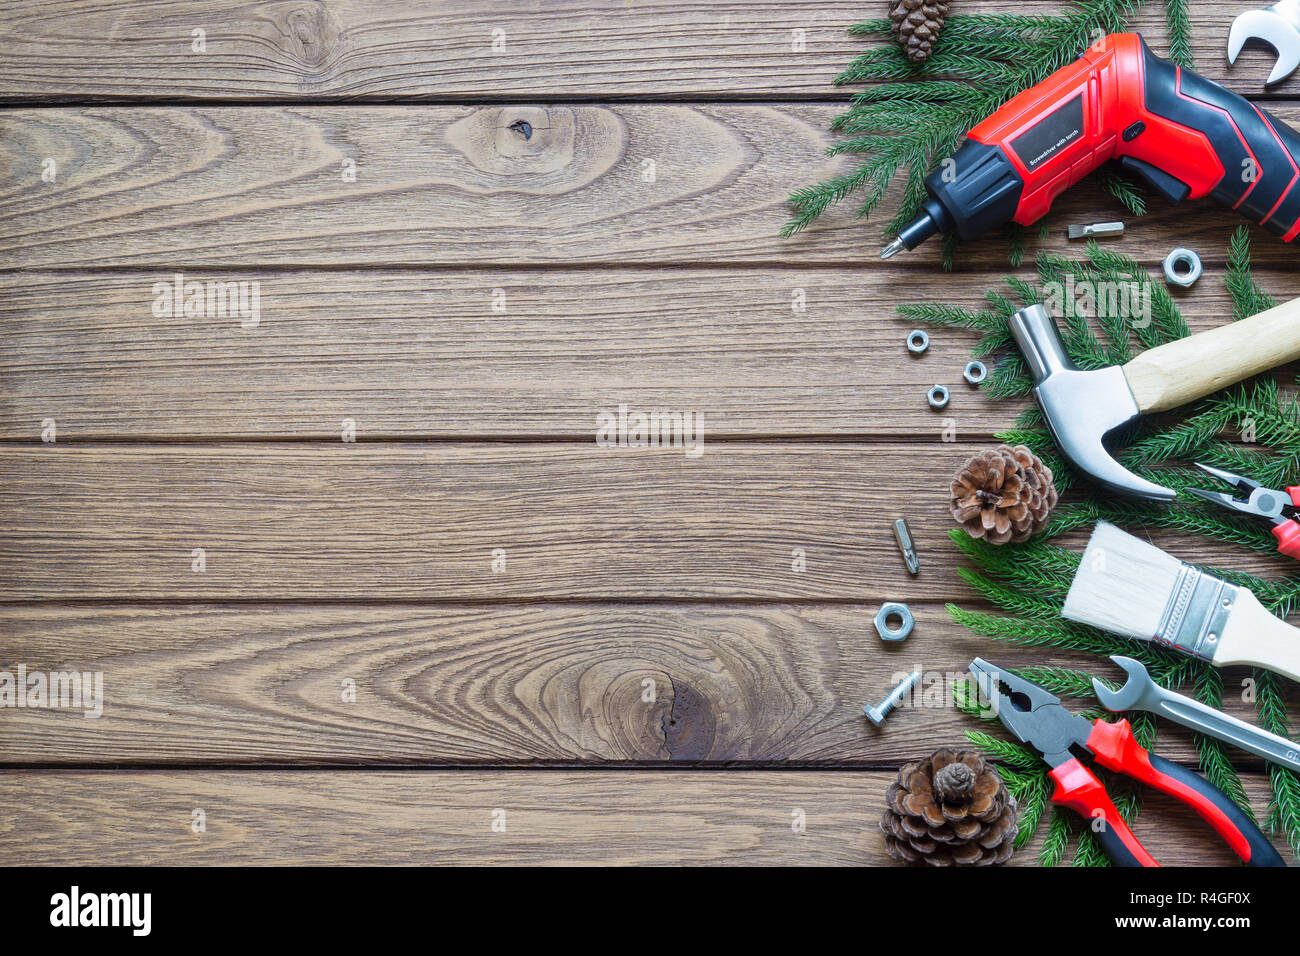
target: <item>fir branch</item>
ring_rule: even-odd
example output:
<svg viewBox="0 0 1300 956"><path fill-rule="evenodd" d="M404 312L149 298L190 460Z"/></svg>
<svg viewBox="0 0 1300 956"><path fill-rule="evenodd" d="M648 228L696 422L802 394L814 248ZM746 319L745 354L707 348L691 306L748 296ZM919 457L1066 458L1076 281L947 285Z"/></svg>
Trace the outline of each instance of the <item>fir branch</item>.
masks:
<svg viewBox="0 0 1300 956"><path fill-rule="evenodd" d="M1250 235L1248 227L1243 225L1234 230L1230 240L1228 261L1225 276L1225 284L1233 300L1235 318L1241 320L1276 306L1276 300L1265 292L1254 280L1250 265Z"/></svg>
<svg viewBox="0 0 1300 956"><path fill-rule="evenodd" d="M1132 329L1144 348L1150 348L1167 341L1185 337L1190 334L1190 330L1178 309L1166 284L1154 283L1145 266L1136 260L1113 249L1089 243L1088 252L1089 261L1096 278L1104 281L1133 283L1149 300L1151 308L1151 322L1135 322Z"/></svg>
<svg viewBox="0 0 1300 956"><path fill-rule="evenodd" d="M1275 832L1280 830L1295 855L1300 856L1300 776L1280 765L1269 763L1269 774L1273 796L1268 813L1268 822ZM1259 670L1255 671L1257 714L1260 727L1269 732L1290 738L1290 728L1278 677L1271 672Z"/></svg>
<svg viewBox="0 0 1300 956"><path fill-rule="evenodd" d="M921 101L928 102L967 101L978 96L978 88L966 82L947 80L920 80L912 83L890 84L866 88L854 94L851 103L855 106L884 102L905 103ZM836 129L835 123L840 122L838 117L832 124L832 130ZM845 116L852 116L854 111L850 110Z"/></svg>
<svg viewBox="0 0 1300 956"><path fill-rule="evenodd" d="M847 32L851 35L864 36L890 36L893 31L893 25L891 20L887 18L875 18L849 27Z"/></svg>
<svg viewBox="0 0 1300 956"><path fill-rule="evenodd" d="M1040 852L1039 861L1042 866L1049 867L1057 866L1063 859L1068 846L1073 826L1071 817L1063 810L1055 807L1042 848Z"/></svg>
<svg viewBox="0 0 1300 956"><path fill-rule="evenodd" d="M1015 276L1009 276L1004 280L1015 296L1017 304L1022 307L1041 302L1043 297L1039 287L1025 279Z"/></svg>
<svg viewBox="0 0 1300 956"><path fill-rule="evenodd" d="M1023 264L1027 250L1027 234L1024 227L1017 223L1012 222L1008 227L1009 238L1011 245L1009 253L1009 262L1012 267L1017 268Z"/></svg>
<svg viewBox="0 0 1300 956"><path fill-rule="evenodd" d="M1001 86L1017 83L1024 71L1012 64L976 54L958 52L952 49L952 42L944 43L942 37L930 58L923 65L912 62L898 44L887 44L878 46L857 57L834 81L837 86L870 81L900 81L922 76L958 77L969 82Z"/></svg>
<svg viewBox="0 0 1300 956"><path fill-rule="evenodd" d="M956 256L959 246L959 239L955 231L944 235L942 241L942 270L949 273L954 270ZM904 221L907 217L901 210L894 222Z"/></svg>
<svg viewBox="0 0 1300 956"><path fill-rule="evenodd" d="M1138 712L1129 717L1131 728L1135 738L1141 747L1149 751L1155 748L1158 726L1156 715L1149 712ZM1133 818L1136 819L1136 812Z"/></svg>
<svg viewBox="0 0 1300 956"><path fill-rule="evenodd" d="M1050 805L1050 798L1054 785L1045 769L1039 773L1037 785L1028 786L1020 793L1016 794L1019 814L1015 844L1016 849L1023 848L1032 838L1038 828L1045 810Z"/></svg>
<svg viewBox="0 0 1300 956"><path fill-rule="evenodd" d="M1042 759L1026 746L998 739L979 731L967 731L966 735L969 741L995 761L1012 768L1029 771L1040 771L1043 765Z"/></svg>
<svg viewBox="0 0 1300 956"><path fill-rule="evenodd" d="M987 612L962 609L954 604L948 604L947 608L952 619L978 635L1027 647L1050 646L1066 650L1087 651L1102 657L1118 654L1135 658L1158 668L1163 664L1159 657L1160 650L1144 642L1138 642L1064 622L1054 624L1044 621L1026 621Z"/></svg>
<svg viewBox="0 0 1300 956"><path fill-rule="evenodd" d="M1098 183L1129 212L1134 216L1141 217L1147 214L1147 204L1145 188L1108 166L1097 171Z"/></svg>
<svg viewBox="0 0 1300 956"><path fill-rule="evenodd" d="M936 327L979 330L987 332L992 331L1000 331L1005 328L1005 322L997 314L987 311L979 312L951 305L939 303L919 303L901 305L896 309L900 316L919 323Z"/></svg>
<svg viewBox="0 0 1300 956"><path fill-rule="evenodd" d="M1270 671L1256 670L1254 675L1256 694L1257 713L1261 727L1272 733L1286 737L1291 737L1290 723L1284 703L1279 679Z"/></svg>
<svg viewBox="0 0 1300 956"><path fill-rule="evenodd" d="M1055 606L1059 613L1059 607L1078 568L1079 554L1049 544L1043 539L1015 548L1001 548L972 537L962 529L951 529L950 538L960 550L983 571L1009 581L1018 589L1032 595L1056 599Z"/></svg>
<svg viewBox="0 0 1300 956"><path fill-rule="evenodd" d="M1075 856L1072 865L1076 867L1105 867L1110 866L1110 861L1101 846L1094 831L1087 827L1083 827L1079 832Z"/></svg>
<svg viewBox="0 0 1300 956"><path fill-rule="evenodd" d="M956 681L953 688L954 702L957 709L963 714L989 720L993 715L987 712L988 709L982 701L973 685L973 681L967 680Z"/></svg>
<svg viewBox="0 0 1300 956"><path fill-rule="evenodd" d="M893 160L893 154L889 153L861 166L851 174L833 178L816 186L799 189L788 198L796 214L783 228L781 234L787 237L800 231L810 225L828 208L856 190L870 184L879 177L886 177L885 189L897 165Z"/></svg>
<svg viewBox="0 0 1300 956"><path fill-rule="evenodd" d="M1300 857L1300 778L1293 772L1276 764L1269 764L1270 781L1274 797L1269 813L1269 825L1276 831L1281 831L1294 855Z"/></svg>
<svg viewBox="0 0 1300 956"><path fill-rule="evenodd" d="M1211 408L1183 421L1143 436L1131 443L1126 450L1129 459L1138 464L1147 465L1165 462L1174 459L1185 459L1189 454L1206 447L1215 441L1220 433L1232 419L1232 411L1219 406Z"/></svg>
<svg viewBox="0 0 1300 956"><path fill-rule="evenodd" d="M1009 353L1002 361L998 363L985 381L983 390L991 398L998 400L1025 398L1031 395L1034 383L1022 356L1018 353Z"/></svg>
<svg viewBox="0 0 1300 956"><path fill-rule="evenodd" d="M968 568L959 568L958 573L972 590L999 608L1023 620L1053 623L1060 619L1060 604L1036 598L1019 592L1011 588L1003 586Z"/></svg>
<svg viewBox="0 0 1300 956"><path fill-rule="evenodd" d="M1190 70L1196 67L1191 45L1191 23L1188 8L1188 0L1166 0L1165 4L1169 49L1168 59L1177 65Z"/></svg>
<svg viewBox="0 0 1300 956"><path fill-rule="evenodd" d="M1216 739L1200 734L1195 734L1195 741L1199 756L1200 768L1209 781L1223 792L1254 821L1255 815L1238 773L1229 758L1227 745Z"/></svg>
<svg viewBox="0 0 1300 956"><path fill-rule="evenodd" d="M1036 683L1057 696L1065 696L1081 699L1087 699L1095 697L1092 682L1092 675L1073 669L1051 666L1030 666L1015 669L1016 674Z"/></svg>

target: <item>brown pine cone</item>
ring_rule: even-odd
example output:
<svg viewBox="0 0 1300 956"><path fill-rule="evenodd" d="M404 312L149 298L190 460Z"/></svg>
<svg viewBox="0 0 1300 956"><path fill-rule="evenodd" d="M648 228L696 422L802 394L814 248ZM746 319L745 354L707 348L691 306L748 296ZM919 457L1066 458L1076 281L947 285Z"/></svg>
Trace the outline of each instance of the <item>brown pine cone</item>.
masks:
<svg viewBox="0 0 1300 956"><path fill-rule="evenodd" d="M1017 804L1008 792L999 773L976 752L941 749L926 759L906 765L886 794L887 807L880 825L890 857L909 864L941 866L983 866L1003 863L1012 855L1017 829Z"/></svg>
<svg viewBox="0 0 1300 956"><path fill-rule="evenodd" d="M890 18L893 22L895 34L910 62L921 63L928 59L943 27L950 5L948 0L891 0Z"/></svg>
<svg viewBox="0 0 1300 956"><path fill-rule="evenodd" d="M1023 542L1043 528L1058 499L1051 470L1026 447L1001 445L996 449L984 452L970 459L958 472L951 485L951 513L973 538L983 538L996 545Z"/></svg>

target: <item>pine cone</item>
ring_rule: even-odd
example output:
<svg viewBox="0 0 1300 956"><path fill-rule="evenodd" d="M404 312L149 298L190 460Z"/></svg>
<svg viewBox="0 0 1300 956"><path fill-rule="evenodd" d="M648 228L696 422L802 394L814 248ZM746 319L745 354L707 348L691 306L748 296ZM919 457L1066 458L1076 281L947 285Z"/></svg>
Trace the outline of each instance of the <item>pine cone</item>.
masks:
<svg viewBox="0 0 1300 956"><path fill-rule="evenodd" d="M984 452L969 460L958 472L951 485L951 513L973 538L985 538L992 544L1018 543L1024 541L1042 529L1058 500L1051 470L1026 447L1001 445L996 449Z"/></svg>
<svg viewBox="0 0 1300 956"><path fill-rule="evenodd" d="M891 0L890 18L893 22L895 34L910 61L920 63L928 59L943 27L950 5L948 0Z"/></svg>
<svg viewBox="0 0 1300 956"><path fill-rule="evenodd" d="M1017 829L1017 804L1004 785L1000 774L977 753L942 749L924 760L904 766L886 794L887 808L879 826L885 835L887 853L894 859L911 864L923 863L935 866L982 866L1004 863L1012 855Z"/></svg>

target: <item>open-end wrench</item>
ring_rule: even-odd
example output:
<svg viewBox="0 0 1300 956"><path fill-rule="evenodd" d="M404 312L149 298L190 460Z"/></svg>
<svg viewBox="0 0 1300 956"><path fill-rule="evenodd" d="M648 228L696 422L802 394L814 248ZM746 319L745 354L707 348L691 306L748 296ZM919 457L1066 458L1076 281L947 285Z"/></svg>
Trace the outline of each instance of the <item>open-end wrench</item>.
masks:
<svg viewBox="0 0 1300 956"><path fill-rule="evenodd" d="M1300 0L1281 0L1267 9L1249 11L1238 16L1231 27L1228 44L1228 60L1233 64L1246 44L1253 39L1273 47L1278 59L1265 85L1272 85L1286 78L1300 66Z"/></svg>
<svg viewBox="0 0 1300 956"><path fill-rule="evenodd" d="M1159 686L1154 682L1143 664L1131 658L1115 655L1109 658L1127 672L1128 680L1119 691L1112 691L1098 679L1093 680L1094 691L1102 705L1112 712L1136 710L1150 712L1237 747L1247 752L1295 771L1300 771L1300 744L1270 733L1209 706Z"/></svg>

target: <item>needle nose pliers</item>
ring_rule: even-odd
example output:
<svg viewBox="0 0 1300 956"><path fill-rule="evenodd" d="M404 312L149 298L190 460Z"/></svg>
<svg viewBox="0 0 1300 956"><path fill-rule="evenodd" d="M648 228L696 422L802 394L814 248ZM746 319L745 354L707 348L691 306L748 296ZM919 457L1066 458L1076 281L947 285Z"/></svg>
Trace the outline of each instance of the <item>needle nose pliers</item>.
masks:
<svg viewBox="0 0 1300 956"><path fill-rule="evenodd" d="M1234 487L1236 494L1196 489L1187 489L1189 493L1235 511L1267 519L1274 524L1273 533L1278 542L1278 552L1300 560L1300 486L1290 487L1282 491L1264 487L1258 482L1232 472L1195 462L1198 468Z"/></svg>
<svg viewBox="0 0 1300 956"><path fill-rule="evenodd" d="M1254 866L1286 866L1281 856L1247 815L1222 792L1196 773L1148 752L1137 743L1127 719L1111 723L1101 719L1091 722L1065 708L1058 698L1039 685L976 658L969 666L984 700L1012 734L1036 750L1052 768L1050 775L1057 785L1051 801L1071 809L1091 821L1105 852L1118 867L1160 866L1128 828L1100 780L1087 768L1084 759L1149 785L1189 806L1212 826L1242 860Z"/></svg>

